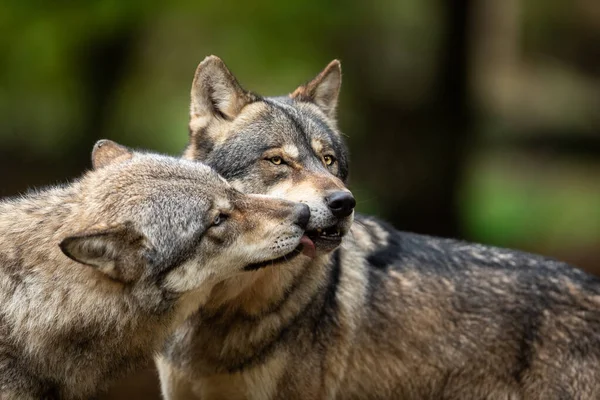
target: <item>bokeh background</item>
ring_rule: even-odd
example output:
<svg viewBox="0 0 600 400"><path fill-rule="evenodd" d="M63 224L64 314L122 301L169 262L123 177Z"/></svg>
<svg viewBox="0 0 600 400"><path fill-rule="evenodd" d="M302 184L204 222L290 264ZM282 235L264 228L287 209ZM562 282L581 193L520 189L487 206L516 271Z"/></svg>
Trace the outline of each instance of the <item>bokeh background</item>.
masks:
<svg viewBox="0 0 600 400"><path fill-rule="evenodd" d="M269 0L239 1L54 1L4 0L0 8L0 196L16 195L31 187L67 181L90 167L89 154L96 139L109 138L124 144L178 155L186 144L189 92L195 67L209 53L222 57L245 88L267 95L286 94L315 75L333 58L340 58L344 73L339 117L352 152L351 183L360 211L381 216L401 229L523 249L563 259L592 272L600 273L600 0L366 0L289 2ZM106 398L151 398L157 394L155 380L148 374L145 379L129 378Z"/></svg>

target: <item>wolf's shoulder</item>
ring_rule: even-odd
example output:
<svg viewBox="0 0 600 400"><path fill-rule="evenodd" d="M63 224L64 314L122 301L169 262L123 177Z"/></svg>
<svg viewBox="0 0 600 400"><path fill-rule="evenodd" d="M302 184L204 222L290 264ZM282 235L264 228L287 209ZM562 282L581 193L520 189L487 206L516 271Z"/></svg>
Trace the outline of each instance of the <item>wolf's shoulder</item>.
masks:
<svg viewBox="0 0 600 400"><path fill-rule="evenodd" d="M475 269L480 270L494 270L514 273L523 276L542 273L548 276L564 276L576 281L583 281L600 287L600 279L584 272L566 263L547 257L522 251L469 242L457 239L443 238L402 231L398 230L388 223L372 216L356 215L354 230L361 231L354 239L351 245L361 247L364 251L366 263L370 269L378 269L383 271L412 269L424 273L432 273L444 275L461 275Z"/></svg>

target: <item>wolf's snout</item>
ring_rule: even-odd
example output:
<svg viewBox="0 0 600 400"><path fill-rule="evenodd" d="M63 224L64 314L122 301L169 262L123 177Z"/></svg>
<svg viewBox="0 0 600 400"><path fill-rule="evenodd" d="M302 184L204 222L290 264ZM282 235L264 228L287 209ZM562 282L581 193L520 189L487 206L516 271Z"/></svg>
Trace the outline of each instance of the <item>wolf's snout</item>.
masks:
<svg viewBox="0 0 600 400"><path fill-rule="evenodd" d="M336 217L341 218L349 216L353 211L356 204L355 200L351 193L344 191L338 191L328 196L326 199L327 204L332 213Z"/></svg>
<svg viewBox="0 0 600 400"><path fill-rule="evenodd" d="M294 213L296 217L295 224L297 225L304 230L307 228L310 217L310 208L305 204L301 204L299 203L295 205L295 213Z"/></svg>

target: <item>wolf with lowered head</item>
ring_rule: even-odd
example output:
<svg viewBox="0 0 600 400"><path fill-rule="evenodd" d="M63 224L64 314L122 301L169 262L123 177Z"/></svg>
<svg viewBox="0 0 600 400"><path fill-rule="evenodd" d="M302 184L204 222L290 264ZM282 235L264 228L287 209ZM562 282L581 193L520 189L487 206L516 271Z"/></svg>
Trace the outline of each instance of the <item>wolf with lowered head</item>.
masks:
<svg viewBox="0 0 600 400"><path fill-rule="evenodd" d="M56 187L0 202L0 399L78 399L93 396L118 377L147 363L173 329L201 304L212 285L243 271L296 256L301 251L303 234L309 217L308 206L261 196L246 196L230 187L218 174L205 165L158 155L137 153L110 141L101 141L95 146L92 157L94 169L70 185Z"/></svg>

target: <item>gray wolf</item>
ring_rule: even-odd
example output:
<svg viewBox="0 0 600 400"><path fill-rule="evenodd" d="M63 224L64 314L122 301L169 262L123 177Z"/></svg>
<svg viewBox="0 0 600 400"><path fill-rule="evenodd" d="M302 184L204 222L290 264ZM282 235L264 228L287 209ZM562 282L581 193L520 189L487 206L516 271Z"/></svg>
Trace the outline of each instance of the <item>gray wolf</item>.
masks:
<svg viewBox="0 0 600 400"><path fill-rule="evenodd" d="M137 153L110 141L100 141L92 152L94 169L72 184L48 189L0 202L0 399L71 399L88 398L124 374L149 362L171 331L202 303L211 285L240 273L246 268L254 268L298 255L309 214L307 206L261 196L246 196L232 188L215 172L202 164L158 155Z"/></svg>
<svg viewBox="0 0 600 400"><path fill-rule="evenodd" d="M600 280L564 263L521 252L401 232L374 218L359 215L348 230L353 202L348 199L340 218L325 207L331 190L344 190L348 172L348 155L334 117L341 80L340 62L331 62L317 77L284 97L263 97L244 90L219 58L209 57L198 66L192 89L190 117L190 141L183 157L206 162L243 192L269 194L310 204L309 234L316 246L316 258L300 257L276 269L261 269L215 285L207 302L170 337L158 361L164 396L170 399L445 399L449 400L490 399L600 399ZM330 233L335 233L335 242L328 242Z"/></svg>

